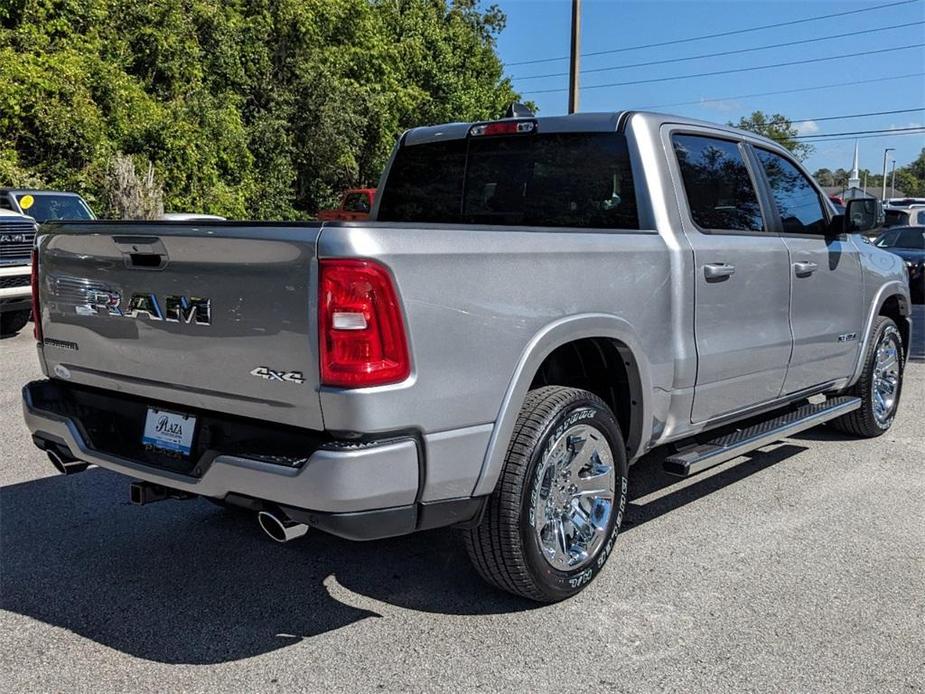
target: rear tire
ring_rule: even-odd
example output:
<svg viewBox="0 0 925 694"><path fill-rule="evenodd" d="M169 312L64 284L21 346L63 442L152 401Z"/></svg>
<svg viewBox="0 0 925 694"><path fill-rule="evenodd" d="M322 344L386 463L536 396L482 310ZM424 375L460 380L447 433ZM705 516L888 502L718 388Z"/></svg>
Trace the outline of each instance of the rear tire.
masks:
<svg viewBox="0 0 925 694"><path fill-rule="evenodd" d="M463 532L467 551L478 573L489 583L505 591L539 602L554 603L577 594L598 575L610 555L621 524L627 498L627 459L622 435L613 413L600 398L584 390L549 385L529 392L519 415L498 484L488 500L483 519L477 527Z"/></svg>
<svg viewBox="0 0 925 694"><path fill-rule="evenodd" d="M902 339L895 322L887 317L879 316L873 326L862 373L856 384L844 394L859 397L863 403L860 408L831 422L833 426L841 431L858 437L871 438L879 436L886 432L893 423L901 395L904 359Z"/></svg>
<svg viewBox="0 0 925 694"><path fill-rule="evenodd" d="M28 322L30 317L31 311L27 310L20 310L6 313L0 314L0 335L5 336L10 336L15 334L22 330Z"/></svg>

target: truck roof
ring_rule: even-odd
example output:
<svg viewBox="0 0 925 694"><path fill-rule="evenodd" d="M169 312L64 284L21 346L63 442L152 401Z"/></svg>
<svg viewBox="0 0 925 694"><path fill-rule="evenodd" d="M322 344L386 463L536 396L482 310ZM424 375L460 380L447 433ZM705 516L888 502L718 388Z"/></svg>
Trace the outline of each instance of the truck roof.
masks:
<svg viewBox="0 0 925 694"><path fill-rule="evenodd" d="M745 137L762 141L778 149L779 144L756 133L725 125L677 115L646 111L626 111L580 113L556 116L539 116L523 118L505 118L498 121L531 120L537 122L537 130L542 133L573 132L622 132L630 119L640 119L657 128L666 123L688 125L725 131L738 137ZM408 130L403 137L402 143L408 145L447 140L465 138L472 126L486 121L458 122L419 127Z"/></svg>
<svg viewBox="0 0 925 694"><path fill-rule="evenodd" d="M15 187L0 187L0 193L12 193L17 194L21 193L38 194L50 194L80 197L78 193L73 192L48 189L34 188L25 187L21 188Z"/></svg>

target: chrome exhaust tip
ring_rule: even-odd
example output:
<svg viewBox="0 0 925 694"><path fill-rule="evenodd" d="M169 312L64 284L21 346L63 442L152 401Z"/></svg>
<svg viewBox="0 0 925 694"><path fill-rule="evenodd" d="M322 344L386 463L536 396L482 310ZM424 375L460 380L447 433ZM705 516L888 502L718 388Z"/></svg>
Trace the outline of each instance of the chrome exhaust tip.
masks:
<svg viewBox="0 0 925 694"><path fill-rule="evenodd" d="M46 452L49 459L52 464L58 472L64 475L74 474L86 470L89 465L88 463L75 459L69 455L65 454L54 448L50 448Z"/></svg>
<svg viewBox="0 0 925 694"><path fill-rule="evenodd" d="M296 522L275 513L267 511L260 511L257 515L259 525L264 532L273 540L280 543L284 543L298 538L303 536L307 533L309 526L305 524Z"/></svg>

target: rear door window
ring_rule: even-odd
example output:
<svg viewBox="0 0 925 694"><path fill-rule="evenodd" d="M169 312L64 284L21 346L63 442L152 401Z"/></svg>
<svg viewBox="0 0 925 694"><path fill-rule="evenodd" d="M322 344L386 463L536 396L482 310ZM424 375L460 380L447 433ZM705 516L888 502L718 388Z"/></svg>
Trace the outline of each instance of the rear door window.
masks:
<svg viewBox="0 0 925 694"><path fill-rule="evenodd" d="M804 174L792 162L778 154L756 147L755 152L763 168L780 216L784 233L825 234L827 227L827 219L820 196Z"/></svg>
<svg viewBox="0 0 925 694"><path fill-rule="evenodd" d="M692 220L700 229L723 231L764 231L764 224L758 198L749 171L739 147L736 142L700 135L674 134L671 139L677 158Z"/></svg>
<svg viewBox="0 0 925 694"><path fill-rule="evenodd" d="M507 136L475 136L464 140L407 146L400 149L388 175L379 210L379 219L385 221L435 222L554 227L634 229L639 227L632 174L625 138L619 133L533 133Z"/></svg>

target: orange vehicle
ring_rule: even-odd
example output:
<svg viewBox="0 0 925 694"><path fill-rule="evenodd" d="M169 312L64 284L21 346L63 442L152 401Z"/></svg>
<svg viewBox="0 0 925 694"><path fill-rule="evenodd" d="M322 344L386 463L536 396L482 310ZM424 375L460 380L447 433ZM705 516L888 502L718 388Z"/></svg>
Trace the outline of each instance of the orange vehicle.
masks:
<svg viewBox="0 0 925 694"><path fill-rule="evenodd" d="M321 210L318 214L318 219L323 221L344 220L367 220L375 198L376 188L359 188L347 190L344 194L338 207L330 209Z"/></svg>

